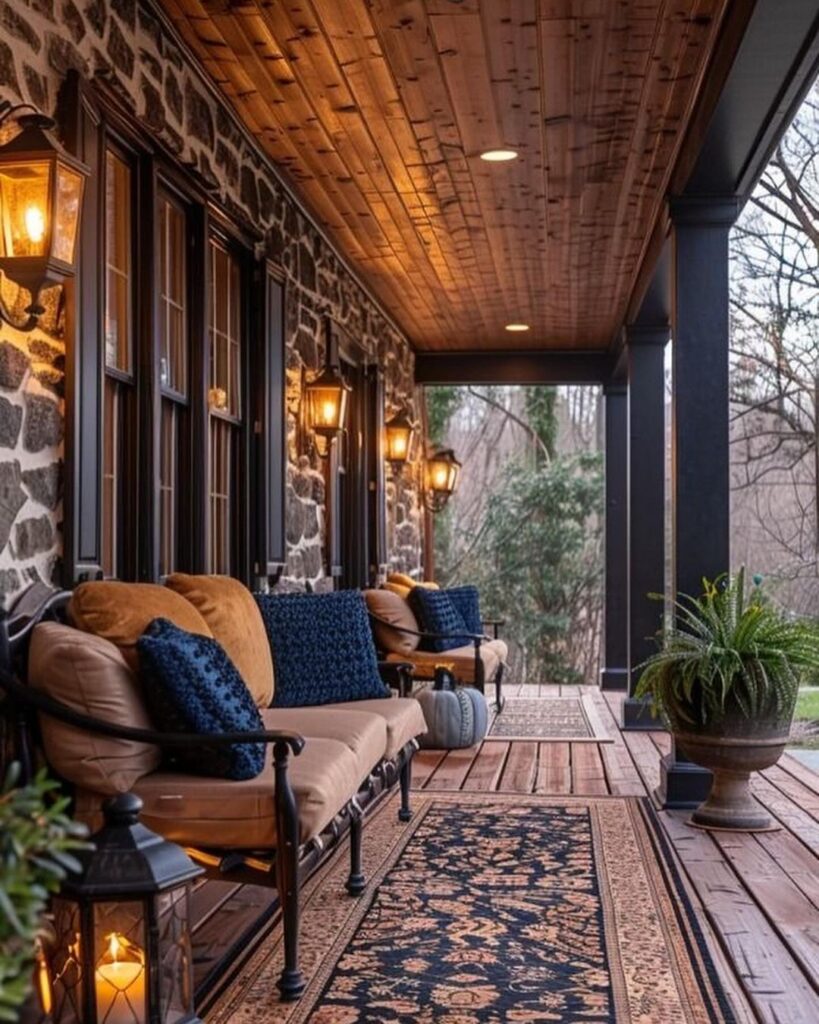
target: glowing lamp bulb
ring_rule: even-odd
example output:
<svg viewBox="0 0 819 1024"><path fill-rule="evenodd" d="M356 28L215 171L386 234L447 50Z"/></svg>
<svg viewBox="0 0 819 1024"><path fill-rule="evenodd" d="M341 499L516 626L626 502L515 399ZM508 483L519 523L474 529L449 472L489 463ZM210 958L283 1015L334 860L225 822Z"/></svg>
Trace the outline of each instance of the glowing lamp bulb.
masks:
<svg viewBox="0 0 819 1024"><path fill-rule="evenodd" d="M328 400L323 403L322 410L323 421L326 425L331 426L335 424L336 416L336 406L335 402Z"/></svg>
<svg viewBox="0 0 819 1024"><path fill-rule="evenodd" d="M30 242L34 244L38 244L42 242L45 234L45 219L43 213L40 208L35 205L29 205L24 213L25 229Z"/></svg>

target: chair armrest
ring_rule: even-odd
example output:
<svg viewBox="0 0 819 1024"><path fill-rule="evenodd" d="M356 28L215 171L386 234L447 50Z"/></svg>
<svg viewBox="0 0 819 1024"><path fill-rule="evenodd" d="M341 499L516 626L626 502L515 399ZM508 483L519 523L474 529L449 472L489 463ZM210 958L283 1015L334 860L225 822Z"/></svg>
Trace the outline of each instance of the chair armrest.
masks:
<svg viewBox="0 0 819 1024"><path fill-rule="evenodd" d="M499 629L506 625L506 620L501 618L485 618L482 622L483 627L492 627L493 633L493 639L498 639Z"/></svg>
<svg viewBox="0 0 819 1024"><path fill-rule="evenodd" d="M383 681L393 688L398 690L399 696L406 697L411 695L413 675L413 667L411 663L405 662L391 662L379 661L378 666Z"/></svg>
<svg viewBox="0 0 819 1024"><path fill-rule="evenodd" d="M0 687L22 703L67 724L99 734L153 744L165 748L182 748L201 745L204 739L208 744L227 745L234 743L249 742L283 745L297 756L305 746L305 739L297 733L283 730L269 730L210 734L182 733L171 733L114 724L77 711L59 701L16 680L5 671L0 676Z"/></svg>
<svg viewBox="0 0 819 1024"><path fill-rule="evenodd" d="M446 633L434 633L415 630L409 627L397 625L389 622L383 619L371 612L367 612L371 620L397 632L405 633L425 639L443 639L464 638L471 642L477 641L482 643L484 640L491 639L481 634L472 634L468 632Z"/></svg>

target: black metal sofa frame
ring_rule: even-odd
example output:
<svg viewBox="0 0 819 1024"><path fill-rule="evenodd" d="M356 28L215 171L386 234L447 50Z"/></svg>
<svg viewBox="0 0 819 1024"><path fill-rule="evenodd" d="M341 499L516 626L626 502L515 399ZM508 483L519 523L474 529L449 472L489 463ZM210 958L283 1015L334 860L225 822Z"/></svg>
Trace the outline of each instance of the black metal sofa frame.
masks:
<svg viewBox="0 0 819 1024"><path fill-rule="evenodd" d="M418 745L414 739L405 745L392 761L382 760L322 834L300 846L297 804L288 777L289 757L299 755L307 742L301 735L284 730L208 735L208 743L222 745L249 741L273 745L276 833L279 842L276 849L253 852L218 849L188 851L203 868L208 877L276 888L283 922L284 968L277 984L283 1001L298 1000L306 985L299 967L299 888L350 832L350 869L346 887L351 896L360 896L366 885L361 856L363 818L398 782L401 796L398 814L401 821L410 821L411 760ZM93 733L154 744L163 749L177 749L202 744L197 734L179 734L116 725L81 713L28 686L25 680L29 644L34 627L41 621L65 621L65 608L71 595L39 584L32 587L0 621L0 687L7 695L16 758L21 762L24 778L34 775L38 732L37 717L38 712ZM396 663L379 663L383 680L402 696L410 695L412 666Z"/></svg>
<svg viewBox="0 0 819 1024"><path fill-rule="evenodd" d="M483 634L470 634L466 633L446 634L421 631L389 622L368 610L370 621L397 632L419 637L423 641L448 640L466 638L472 643L474 650L474 681L468 685L474 686L481 694L485 694L487 682L494 685L496 710L501 711L503 706L502 685L505 665L501 660L491 680L487 680L484 662L480 650L483 643L491 639L498 639L498 629L504 625L504 620L497 619L487 620L483 624L493 627L494 637ZM406 668L410 670L414 677L426 679L426 676L419 676L418 665L406 662ZM447 651L440 651L441 662L446 661ZM391 665L404 664L396 662L383 662L379 664Z"/></svg>

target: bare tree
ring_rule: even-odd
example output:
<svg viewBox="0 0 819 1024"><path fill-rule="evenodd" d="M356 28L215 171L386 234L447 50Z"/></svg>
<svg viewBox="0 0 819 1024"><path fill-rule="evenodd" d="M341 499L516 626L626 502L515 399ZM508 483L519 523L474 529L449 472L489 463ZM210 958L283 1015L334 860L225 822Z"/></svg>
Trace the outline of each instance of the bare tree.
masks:
<svg viewBox="0 0 819 1024"><path fill-rule="evenodd" d="M819 614L819 598L816 411L819 386L819 89L814 88L776 151L732 235L732 426L733 539L735 559L775 579L782 598L797 612Z"/></svg>

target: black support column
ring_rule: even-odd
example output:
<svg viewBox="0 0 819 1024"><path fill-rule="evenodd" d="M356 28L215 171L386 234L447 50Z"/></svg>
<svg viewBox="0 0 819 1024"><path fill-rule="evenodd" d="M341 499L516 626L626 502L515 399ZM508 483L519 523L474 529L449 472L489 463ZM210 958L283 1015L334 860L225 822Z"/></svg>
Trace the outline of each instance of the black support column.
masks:
<svg viewBox="0 0 819 1024"><path fill-rule="evenodd" d="M601 688L605 690L626 690L628 685L628 493L627 483L628 463L628 393L626 381L605 385L605 486L606 492L605 559L604 666L601 672Z"/></svg>
<svg viewBox="0 0 819 1024"><path fill-rule="evenodd" d="M663 593L665 573L665 349L669 336L668 323L653 324L639 321L628 327L626 336L629 380L628 395L628 479L629 533L628 554L629 600L628 655L629 677L628 698L623 702L623 729L657 729L659 723L650 715L648 705L633 697L638 677L637 666L656 650L652 638L661 624L663 607L661 602L649 598L649 594Z"/></svg>
<svg viewBox="0 0 819 1024"><path fill-rule="evenodd" d="M729 370L729 314L728 235L739 209L735 199L687 197L672 200L670 208L673 226L673 419L673 483L674 517L673 584L676 593L700 594L702 577L712 578L730 570ZM689 761L673 748L662 765L660 792L666 807L690 807L704 800L710 786L711 773Z"/></svg>

